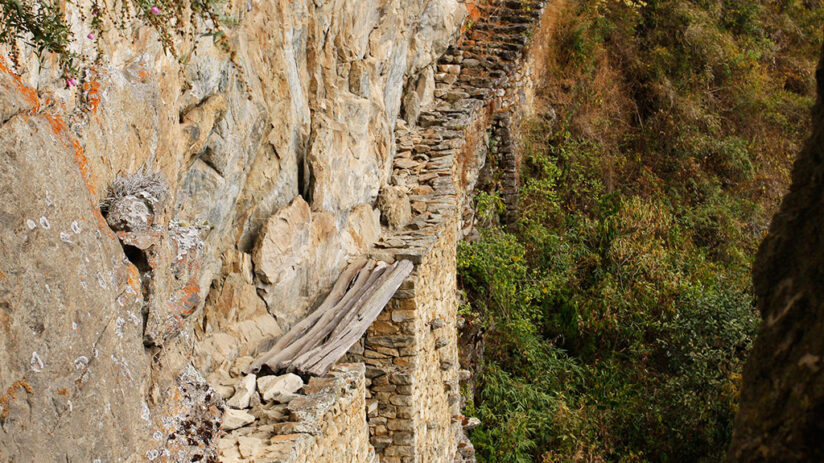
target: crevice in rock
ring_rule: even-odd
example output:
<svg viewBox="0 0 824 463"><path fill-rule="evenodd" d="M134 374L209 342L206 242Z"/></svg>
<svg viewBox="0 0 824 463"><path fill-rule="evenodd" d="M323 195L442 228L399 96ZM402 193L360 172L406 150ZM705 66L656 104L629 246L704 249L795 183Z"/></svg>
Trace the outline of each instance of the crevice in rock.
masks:
<svg viewBox="0 0 824 463"><path fill-rule="evenodd" d="M150 284L153 274L153 270L150 265L146 251L134 246L122 243L121 244L127 259L137 268L140 275L140 287L143 304L141 309L142 327L142 332L145 333L148 320L148 302L150 295Z"/></svg>
<svg viewBox="0 0 824 463"><path fill-rule="evenodd" d="M123 244L122 246L128 260L137 267L141 274L145 272L150 272L151 268L148 262L148 259L146 255L146 252L134 246Z"/></svg>
<svg viewBox="0 0 824 463"><path fill-rule="evenodd" d="M192 166L195 161L199 160L203 162L206 166L213 170L216 174L222 178L224 178L224 174L215 164L213 160L212 151L212 147L206 147L202 152L196 155L193 159Z"/></svg>
<svg viewBox="0 0 824 463"><path fill-rule="evenodd" d="M306 156L303 156L298 163L298 193L308 204L312 205L312 186L314 182L314 178L311 166Z"/></svg>

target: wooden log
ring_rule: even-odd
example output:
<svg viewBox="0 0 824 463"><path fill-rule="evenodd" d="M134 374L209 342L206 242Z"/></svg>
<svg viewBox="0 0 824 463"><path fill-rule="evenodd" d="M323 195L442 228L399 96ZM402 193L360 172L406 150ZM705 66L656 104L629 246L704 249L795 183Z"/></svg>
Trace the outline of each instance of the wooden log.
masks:
<svg viewBox="0 0 824 463"><path fill-rule="evenodd" d="M278 353L282 351L295 341L301 337L322 317L325 312L333 307L344 297L353 279L367 265L367 260L364 256L352 262L344 271L320 306L311 314L293 327L275 343L275 345L263 354L244 371L244 375L253 372L258 372L260 368Z"/></svg>
<svg viewBox="0 0 824 463"><path fill-rule="evenodd" d="M333 317L340 301L335 304L326 307L309 328L300 333L300 336L295 338L292 343L283 349L275 353L266 360L265 364L274 371L278 371L284 366L280 366L285 362L290 362L294 357L302 352L307 343L313 338L312 333L317 330L319 326L327 321L329 317ZM358 288L364 285L369 276L372 269L373 263L370 262L365 265L358 274L353 284L354 287ZM350 297L352 288L344 294L342 300Z"/></svg>
<svg viewBox="0 0 824 463"><path fill-rule="evenodd" d="M307 351L312 349L323 342L339 320L345 315L345 311L354 306L359 295L366 291L375 279L380 277L383 272L383 266L374 269L375 261L370 261L359 274L354 284L342 299L335 305L325 312L319 320L300 338L274 357L266 362L267 366L276 371L286 368L293 360Z"/></svg>
<svg viewBox="0 0 824 463"><path fill-rule="evenodd" d="M335 330L336 335L327 342L313 349L305 355L298 361L292 363L290 369L306 374L321 376L326 374L329 370L363 335L380 313L415 266L409 261L405 260L396 264L392 272L387 275L376 289L364 302L357 312L357 318L340 330Z"/></svg>
<svg viewBox="0 0 824 463"><path fill-rule="evenodd" d="M365 286L346 303L337 308L337 315L333 322L323 327L323 338L318 340L306 348L301 350L300 354L293 357L289 363L299 363L305 361L308 357L309 353L323 342L327 340L329 335L346 319L351 319L358 311L363 304L374 292L382 283L384 277L394 270L394 266L387 266L383 263L382 267L373 272ZM289 365L279 365L280 368L284 368Z"/></svg>

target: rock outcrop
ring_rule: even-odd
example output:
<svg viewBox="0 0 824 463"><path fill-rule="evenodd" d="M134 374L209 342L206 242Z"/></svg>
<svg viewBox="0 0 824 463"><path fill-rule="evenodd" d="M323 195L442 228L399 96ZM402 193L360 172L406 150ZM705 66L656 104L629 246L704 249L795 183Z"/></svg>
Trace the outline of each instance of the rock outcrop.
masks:
<svg viewBox="0 0 824 463"><path fill-rule="evenodd" d="M796 162L792 173L792 185L782 204L758 253L754 267L754 280L758 305L763 318L762 326L745 369L740 408L736 418L733 440L727 459L732 462L799 462L824 461L824 325L824 297L821 290L824 282L824 241L821 236L824 225L824 105L824 60L818 67L818 102L813 111L814 131Z"/></svg>
<svg viewBox="0 0 824 463"><path fill-rule="evenodd" d="M156 30L132 17L101 35L97 44L79 42L76 52L91 61L79 86L65 87L54 56L40 61L25 46L19 69L0 61L0 421L0 461L255 461L266 457L277 461L350 462L472 461L472 448L463 431L478 424L461 416L456 325L455 254L457 243L472 225L471 194L485 158L488 126L515 102L524 77L520 63L530 26L538 19L544 2L492 0L470 5L474 30L464 30L467 4L458 0L231 0L223 4L233 59L186 19L172 40L185 59L165 54ZM338 364L325 377L276 379L268 372L244 376L251 362L318 304L349 262L366 254L385 261L409 259L416 268L349 357L358 364ZM91 0L66 3L66 16L75 36L86 36Z"/></svg>
<svg viewBox="0 0 824 463"><path fill-rule="evenodd" d="M187 22L173 39L182 60L164 52L155 29L132 17L101 35L97 43L79 40L75 45L90 65L78 86L67 88L52 55L41 61L24 45L19 68L6 61L0 69L0 139L2 146L0 256L0 460L31 461L57 460L120 461L150 457L177 459L168 423L183 423L195 412L182 402L180 376L192 367L204 377L223 371L298 320L327 289L350 255L363 255L381 234L375 199L388 178L394 152L394 128L406 82L430 67L458 36L466 8L456 0L367 1L239 0L221 3L236 61ZM130 179L140 172L156 174L165 186L166 198L151 198L151 187L119 194L118 179ZM76 38L88 35L91 1L65 3L65 14ZM210 445L211 438L191 437L193 447ZM283 255L271 255L283 244L288 248Z"/></svg>

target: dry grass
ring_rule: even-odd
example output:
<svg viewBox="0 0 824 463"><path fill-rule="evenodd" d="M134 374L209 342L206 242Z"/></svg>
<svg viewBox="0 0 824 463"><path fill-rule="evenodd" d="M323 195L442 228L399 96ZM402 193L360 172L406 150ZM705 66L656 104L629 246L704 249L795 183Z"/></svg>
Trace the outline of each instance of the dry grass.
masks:
<svg viewBox="0 0 824 463"><path fill-rule="evenodd" d="M165 181L160 172L150 170L145 166L133 174L122 175L118 175L109 187L107 194L100 206L102 211L106 213L113 202L121 198L129 196L134 196L142 199L152 204L159 204L165 201L168 194L168 190Z"/></svg>

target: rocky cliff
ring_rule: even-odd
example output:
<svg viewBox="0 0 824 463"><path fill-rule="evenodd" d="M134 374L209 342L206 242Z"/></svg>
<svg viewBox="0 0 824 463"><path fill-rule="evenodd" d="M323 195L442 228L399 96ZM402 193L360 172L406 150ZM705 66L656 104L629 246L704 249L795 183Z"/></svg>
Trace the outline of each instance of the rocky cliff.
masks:
<svg viewBox="0 0 824 463"><path fill-rule="evenodd" d="M813 111L814 132L794 165L791 187L782 204L759 251L754 268L754 281L758 304L763 318L763 323L744 372L744 384L731 449L727 458L733 462L824 461L824 362L824 302L821 291L824 275L824 245L821 234L824 203L824 60L817 69L818 101Z"/></svg>
<svg viewBox="0 0 824 463"><path fill-rule="evenodd" d="M523 77L519 65L530 25L540 17L542 2L494 1L467 5L457 0L231 0L222 6L230 54L199 23L181 19L172 38L178 57L164 51L159 30L130 17L92 41L73 44L86 63L79 85L66 86L53 55L39 59L31 50L0 66L0 394L0 461L206 461L268 458L274 461L370 461L450 461L472 446L462 437L455 326L455 245L472 220L468 198L484 160L487 126L516 99ZM340 365L327 378L312 378L289 405L262 404L253 378L239 373L318 303L353 257L368 254L387 260L412 259L416 270L349 359L367 365ZM96 2L81 1L65 5L65 15L75 37L91 37L88 13ZM226 431L256 423L226 437Z"/></svg>
<svg viewBox="0 0 824 463"><path fill-rule="evenodd" d="M225 364L254 351L258 342L291 326L331 284L350 255L364 253L380 234L375 199L388 178L394 153L394 129L405 85L424 73L458 36L466 8L456 1L240 1L226 4L225 13L237 25L228 30L237 65L211 39L196 33L175 38L177 49L189 54L184 62L164 52L156 30L137 21L100 37L98 50L79 41L79 54L98 55L79 86L66 87L49 57L40 64L32 52L15 70L8 61L0 73L2 108L2 230L0 275L0 377L4 394L0 460L122 461L164 447L151 436L182 425L200 407L190 389L206 381L185 373L190 361L203 376L229 367ZM122 210L125 197L143 218L141 224L108 224L115 210L100 210L109 195ZM90 1L66 6L66 14L76 36L83 37L89 32L80 12L92 10ZM164 197L142 198L152 181L159 183ZM252 255L257 240L265 243Z"/></svg>

